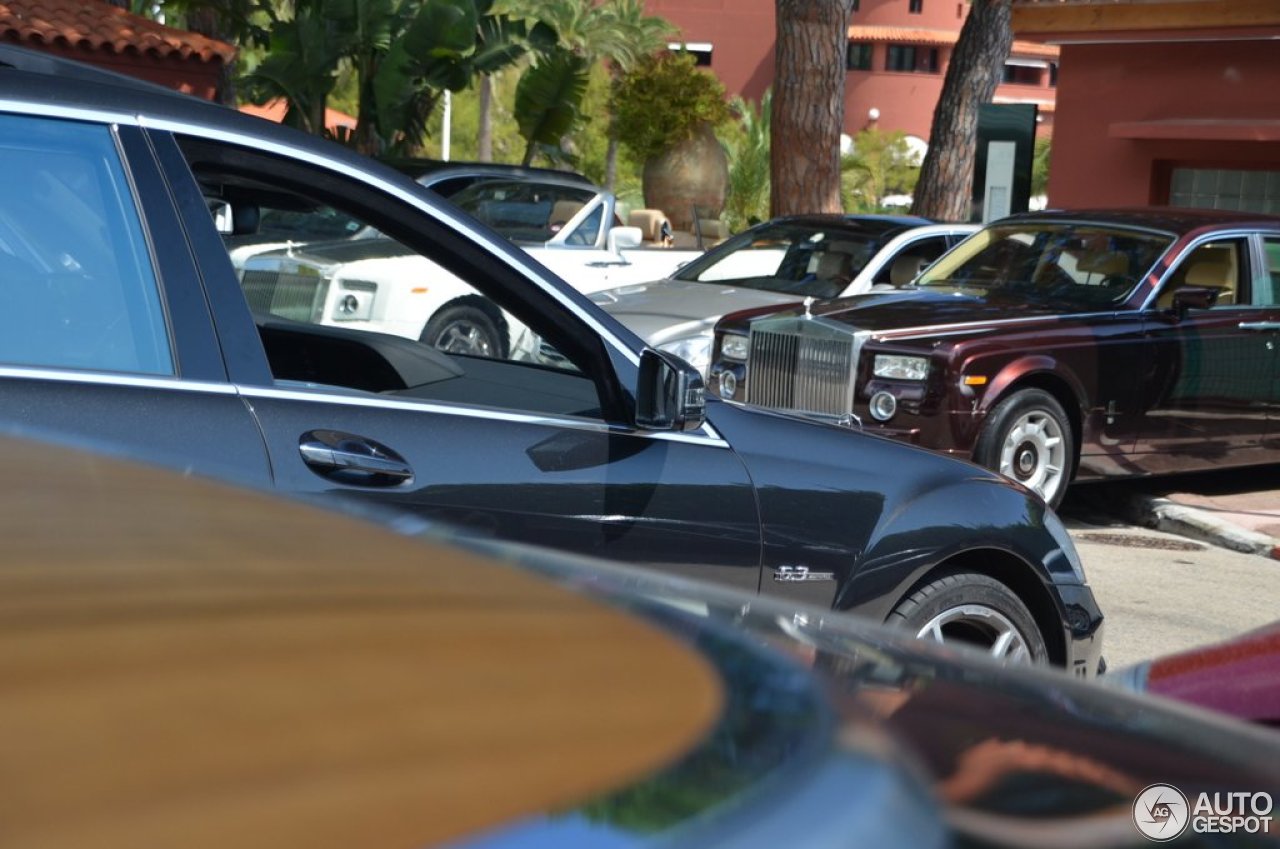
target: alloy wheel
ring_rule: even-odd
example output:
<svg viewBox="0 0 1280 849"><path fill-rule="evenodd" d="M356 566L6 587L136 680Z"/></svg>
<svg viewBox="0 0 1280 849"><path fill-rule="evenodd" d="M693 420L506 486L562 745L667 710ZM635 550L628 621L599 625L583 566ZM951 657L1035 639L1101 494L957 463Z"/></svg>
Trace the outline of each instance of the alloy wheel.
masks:
<svg viewBox="0 0 1280 849"><path fill-rule="evenodd" d="M1009 618L994 608L977 604L968 604L947 608L931 619L920 628L916 637L940 643L959 642L983 648L994 658L1003 662L1020 664L1032 662L1032 656L1025 637Z"/></svg>

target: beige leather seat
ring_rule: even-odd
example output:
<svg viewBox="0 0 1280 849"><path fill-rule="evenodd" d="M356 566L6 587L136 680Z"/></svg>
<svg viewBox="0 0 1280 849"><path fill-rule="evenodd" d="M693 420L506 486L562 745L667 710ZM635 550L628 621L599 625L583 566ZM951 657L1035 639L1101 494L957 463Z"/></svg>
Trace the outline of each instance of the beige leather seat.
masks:
<svg viewBox="0 0 1280 849"><path fill-rule="evenodd" d="M831 281L846 285L853 279L853 258L851 254L835 250L828 250L820 256L814 275L820 280Z"/></svg>
<svg viewBox="0 0 1280 849"><path fill-rule="evenodd" d="M1174 292L1185 286L1205 287L1221 290L1216 305L1236 304L1238 273L1236 252L1234 246L1206 246L1197 250L1184 262L1182 268L1165 284L1156 304L1163 309L1173 307Z"/></svg>
<svg viewBox="0 0 1280 849"><path fill-rule="evenodd" d="M583 203L571 200L558 200L553 205L548 220L548 228L556 232L562 228L583 208Z"/></svg>
<svg viewBox="0 0 1280 849"><path fill-rule="evenodd" d="M663 224L669 221L662 211L654 209L639 209L631 211L628 221L630 226L637 227L642 231L643 241L650 244L661 244L662 239L661 235Z"/></svg>
<svg viewBox="0 0 1280 849"><path fill-rule="evenodd" d="M1088 283L1100 283L1110 277L1129 277L1129 259L1127 255L1118 251L1102 251L1086 254L1080 257L1076 266L1078 271L1089 275Z"/></svg>
<svg viewBox="0 0 1280 849"><path fill-rule="evenodd" d="M895 287L900 287L911 283L928 264L929 260L924 257L915 254L907 253L899 256L895 259L890 269L890 284Z"/></svg>

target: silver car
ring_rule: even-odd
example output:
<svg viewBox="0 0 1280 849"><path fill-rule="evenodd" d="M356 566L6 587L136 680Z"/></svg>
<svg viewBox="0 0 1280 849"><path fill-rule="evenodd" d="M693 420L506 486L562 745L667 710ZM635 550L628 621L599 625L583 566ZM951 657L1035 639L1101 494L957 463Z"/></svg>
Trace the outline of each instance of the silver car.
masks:
<svg viewBox="0 0 1280 849"><path fill-rule="evenodd" d="M834 298L866 292L876 286L895 286L909 283L921 270L979 227L967 224L936 224L919 217L872 215L808 215L776 218L751 228L682 267L670 278L596 292L591 298L649 344L682 357L706 374L715 322L728 312L756 308L775 308L810 298Z"/></svg>

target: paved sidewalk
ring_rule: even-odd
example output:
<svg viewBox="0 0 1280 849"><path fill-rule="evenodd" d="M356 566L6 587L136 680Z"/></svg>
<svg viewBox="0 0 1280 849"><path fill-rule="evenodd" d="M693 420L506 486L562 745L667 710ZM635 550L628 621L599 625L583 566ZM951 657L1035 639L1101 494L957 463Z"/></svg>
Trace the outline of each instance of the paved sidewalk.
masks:
<svg viewBox="0 0 1280 849"><path fill-rule="evenodd" d="M1174 491L1164 493L1134 492L1132 509L1141 517L1141 524L1203 540L1232 550L1269 557L1280 560L1280 490L1255 490L1243 492L1213 493Z"/></svg>
<svg viewBox="0 0 1280 849"><path fill-rule="evenodd" d="M1218 473L1209 477L1187 475L1165 479L1153 479L1095 488L1087 484L1076 487L1067 496L1088 509L1120 516L1135 524L1185 536L1236 551L1280 560L1280 477L1274 468L1260 470L1242 469L1235 473Z"/></svg>

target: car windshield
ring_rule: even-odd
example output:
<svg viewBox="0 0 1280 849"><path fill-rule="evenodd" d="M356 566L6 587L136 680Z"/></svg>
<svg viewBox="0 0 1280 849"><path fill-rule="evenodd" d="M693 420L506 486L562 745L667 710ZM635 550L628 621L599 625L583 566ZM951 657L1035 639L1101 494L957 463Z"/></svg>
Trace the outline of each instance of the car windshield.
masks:
<svg viewBox="0 0 1280 849"><path fill-rule="evenodd" d="M930 288L975 289L1018 297L1058 301L1080 308L1103 308L1123 302L1174 240L1169 234L1109 227L1091 223L1040 222L989 226L943 257L919 278L917 286Z"/></svg>
<svg viewBox="0 0 1280 849"><path fill-rule="evenodd" d="M752 229L734 238L687 266L674 277L679 280L721 284L731 282L734 286L791 294L801 297L831 298L839 296L878 250L879 244L875 238L841 229L820 227L810 224L780 223L775 225Z"/></svg>
<svg viewBox="0 0 1280 849"><path fill-rule="evenodd" d="M569 186L538 181L496 179L475 183L450 197L450 201L493 228L513 242L539 244L554 238L575 215L597 196L590 187Z"/></svg>

